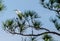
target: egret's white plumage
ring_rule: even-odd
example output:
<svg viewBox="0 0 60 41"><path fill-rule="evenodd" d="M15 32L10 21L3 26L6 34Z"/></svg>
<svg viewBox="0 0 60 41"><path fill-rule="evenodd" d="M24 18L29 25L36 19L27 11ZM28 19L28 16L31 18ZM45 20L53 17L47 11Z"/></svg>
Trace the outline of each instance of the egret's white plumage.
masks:
<svg viewBox="0 0 60 41"><path fill-rule="evenodd" d="M18 14L23 13L18 9L15 10L16 14Z"/></svg>

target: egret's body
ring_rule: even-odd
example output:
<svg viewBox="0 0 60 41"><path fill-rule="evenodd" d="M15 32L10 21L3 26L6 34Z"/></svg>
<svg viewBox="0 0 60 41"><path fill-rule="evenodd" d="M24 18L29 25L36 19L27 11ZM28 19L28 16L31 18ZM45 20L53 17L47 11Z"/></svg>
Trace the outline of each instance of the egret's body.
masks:
<svg viewBox="0 0 60 41"><path fill-rule="evenodd" d="M20 10L16 9L15 12L16 10L16 14L18 14L22 13Z"/></svg>
<svg viewBox="0 0 60 41"><path fill-rule="evenodd" d="M23 17L23 15L21 11L17 9L15 11L19 18L22 19Z"/></svg>

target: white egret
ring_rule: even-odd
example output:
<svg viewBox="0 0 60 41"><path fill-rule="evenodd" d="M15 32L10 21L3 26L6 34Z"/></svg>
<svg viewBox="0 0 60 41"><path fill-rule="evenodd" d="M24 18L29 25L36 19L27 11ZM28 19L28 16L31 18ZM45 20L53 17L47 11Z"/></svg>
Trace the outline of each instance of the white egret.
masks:
<svg viewBox="0 0 60 41"><path fill-rule="evenodd" d="M22 12L18 9L17 9L13 11L17 12L15 13L17 14L21 14Z"/></svg>
<svg viewBox="0 0 60 41"><path fill-rule="evenodd" d="M24 18L23 17L23 16L22 12L18 9L14 10L20 19Z"/></svg>

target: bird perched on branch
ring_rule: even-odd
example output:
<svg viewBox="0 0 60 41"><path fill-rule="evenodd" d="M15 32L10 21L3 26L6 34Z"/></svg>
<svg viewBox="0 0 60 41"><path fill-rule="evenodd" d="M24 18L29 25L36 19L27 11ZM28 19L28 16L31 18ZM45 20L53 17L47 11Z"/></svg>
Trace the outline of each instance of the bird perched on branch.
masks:
<svg viewBox="0 0 60 41"><path fill-rule="evenodd" d="M15 13L18 14L23 13L18 9L13 10L17 12Z"/></svg>
<svg viewBox="0 0 60 41"><path fill-rule="evenodd" d="M20 19L24 18L23 17L23 16L22 12L18 9L14 10Z"/></svg>

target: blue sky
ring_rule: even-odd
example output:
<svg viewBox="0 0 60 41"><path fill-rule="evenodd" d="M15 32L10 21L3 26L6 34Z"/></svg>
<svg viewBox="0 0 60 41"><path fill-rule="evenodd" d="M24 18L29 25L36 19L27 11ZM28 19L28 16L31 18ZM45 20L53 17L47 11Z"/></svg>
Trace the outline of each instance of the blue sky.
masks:
<svg viewBox="0 0 60 41"><path fill-rule="evenodd" d="M6 19L9 19L9 18L14 18L14 17L17 17L16 13L15 13L15 11L13 10L18 9L21 10L23 13L25 10L32 10L37 12L39 16L41 16L41 19L40 19L43 24L43 26L42 27L45 27L52 30L52 31L56 31L56 29L54 28L54 24L52 22L51 23L49 19L50 19L50 16L51 18L55 18L56 17L55 15L57 14L54 11L51 11L43 7L42 7L42 5L39 3L39 0L4 0L4 3L6 5L6 9L3 12L0 12L0 39L1 41L20 41L22 36L19 35L12 35L10 33L4 32L4 30L2 29L2 21L6 20ZM58 40L59 41L59 36L54 36L54 39ZM38 41L44 41L42 39ZM53 27L53 28L52 27ZM52 29L51 28L52 28Z"/></svg>

